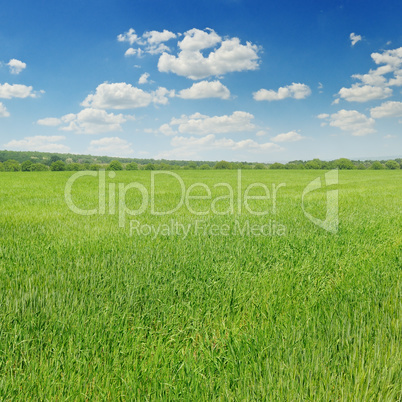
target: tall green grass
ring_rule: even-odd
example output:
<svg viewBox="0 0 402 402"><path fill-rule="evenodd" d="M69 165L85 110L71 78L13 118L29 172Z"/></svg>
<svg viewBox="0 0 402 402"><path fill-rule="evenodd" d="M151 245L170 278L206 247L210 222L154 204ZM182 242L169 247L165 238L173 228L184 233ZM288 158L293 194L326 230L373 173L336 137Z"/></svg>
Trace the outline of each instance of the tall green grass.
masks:
<svg viewBox="0 0 402 402"><path fill-rule="evenodd" d="M67 399L262 400L402 400L402 234L402 173L397 171L339 171L339 232L332 235L308 221L301 210L301 195L305 186L322 173L309 171L243 171L243 190L252 182L287 184L278 191L276 215L257 217L245 212L240 215L194 217L184 206L172 216L152 216L149 211L137 217L127 217L125 228L120 228L118 215L79 216L70 211L64 200L64 187L72 172L0 173L0 399ZM151 236L130 234L130 218L149 225L169 224L172 219L184 224L193 224L198 218L210 225L245 223L263 224L272 219L286 227L285 236L242 236L231 232L226 236L191 232L186 238L177 235ZM236 187L237 171L187 171L179 173L187 186L200 181L211 187L214 196L224 194L224 189L212 189L215 183L226 182ZM77 181L73 195L74 201L83 208L96 208L98 190L96 179L87 177ZM160 208L173 208L180 197L178 183L167 178L156 186ZM137 181L150 189L150 172L117 172L107 183L127 183ZM318 191L306 198L306 209L322 219L325 215L325 191ZM209 202L193 199L193 205L200 210L207 209ZM133 199L134 190L126 203L133 208L138 206L138 199ZM220 205L223 211L227 206L223 200Z"/></svg>

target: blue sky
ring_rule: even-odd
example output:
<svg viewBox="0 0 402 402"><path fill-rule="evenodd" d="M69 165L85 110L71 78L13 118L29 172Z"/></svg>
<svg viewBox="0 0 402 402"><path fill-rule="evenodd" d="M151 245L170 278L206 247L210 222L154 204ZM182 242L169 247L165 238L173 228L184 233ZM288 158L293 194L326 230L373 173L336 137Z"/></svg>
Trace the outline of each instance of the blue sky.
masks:
<svg viewBox="0 0 402 402"><path fill-rule="evenodd" d="M249 161L267 162L317 158L325 159L400 156L402 147L402 31L400 23L402 4L397 1L284 1L280 2L220 0L199 2L147 0L135 1L16 1L1 5L0 14L0 149L82 153L143 158Z"/></svg>

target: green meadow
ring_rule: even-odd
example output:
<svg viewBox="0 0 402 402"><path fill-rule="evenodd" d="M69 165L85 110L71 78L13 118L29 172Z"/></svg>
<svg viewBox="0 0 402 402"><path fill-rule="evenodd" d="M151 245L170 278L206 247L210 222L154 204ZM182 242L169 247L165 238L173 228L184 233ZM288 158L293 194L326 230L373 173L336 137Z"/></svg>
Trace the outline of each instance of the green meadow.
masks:
<svg viewBox="0 0 402 402"><path fill-rule="evenodd" d="M154 212L151 208L151 171L124 171L106 179L104 189L95 176L79 177L71 188L71 201L81 212L94 210L92 215L75 214L65 201L65 186L74 172L0 172L0 398L28 400L290 400L391 401L402 400L402 171L339 171L339 184L332 186L339 194L339 224L337 233L329 232L309 221L302 210L302 190L319 176L323 187L304 196L304 211L324 221L326 213L325 171L243 170L240 185L237 171L178 171L190 199L180 207L184 188L175 177L164 174L154 176ZM247 187L254 183L265 183L270 195L261 186ZM168 215L159 213L177 209ZM144 188L149 197L145 203Z"/></svg>

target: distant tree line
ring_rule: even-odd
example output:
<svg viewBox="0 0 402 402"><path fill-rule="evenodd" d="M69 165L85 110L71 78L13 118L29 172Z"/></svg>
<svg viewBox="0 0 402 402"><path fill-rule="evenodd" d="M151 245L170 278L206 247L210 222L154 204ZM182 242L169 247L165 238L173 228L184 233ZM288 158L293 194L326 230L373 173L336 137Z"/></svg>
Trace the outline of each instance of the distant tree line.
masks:
<svg viewBox="0 0 402 402"><path fill-rule="evenodd" d="M131 171L136 170L189 170L230 169L234 170L239 169L285 169L306 170L330 169L351 170L355 169L360 170L370 169L377 170L386 169L393 170L402 168L402 158L391 160L371 161L373 160L355 161L346 158L342 158L331 161L323 161L319 159L315 159L307 161L297 160L286 163L279 163L277 162L270 164L243 162L235 162L221 161L217 162L185 161L169 161L163 160L159 161L144 159L138 159L138 160L119 158L114 159L106 157L89 157L93 159L81 159L79 155L70 155L74 157L65 157L71 154L45 154L48 156L40 158L38 154L42 155L42 153L29 152L21 152L22 156L30 158L21 161L21 155L17 158L12 158L0 161L0 171L12 172L15 171L22 171L26 172L33 171L96 171L102 169L118 171L123 170ZM11 152L14 155L20 155L16 152L8 151L0 151L0 159ZM103 159L96 160L99 158L107 158L108 162Z"/></svg>
<svg viewBox="0 0 402 402"><path fill-rule="evenodd" d="M358 160L356 161L345 158L340 158L332 161L324 161L317 159L306 161L299 160L291 161L285 164L277 163L270 164L267 168L272 169L322 169L329 170L327 169L353 170L361 170L370 169L375 170L388 169L393 170L402 168L402 158L391 160L384 160L378 161L368 160L362 161Z"/></svg>
<svg viewBox="0 0 402 402"><path fill-rule="evenodd" d="M163 159L159 160L143 158L120 158L105 156L98 156L74 154L67 154L30 151L14 151L0 150L0 162L4 162L11 159L16 161L21 164L26 161L29 160L35 163L40 163L50 167L51 164L56 161L61 160L67 164L76 163L83 165L101 165L103 168L107 165L116 160L125 165L134 162L140 166L144 166L148 164L152 164L156 165L161 164L179 167L184 167L192 162L181 160L167 160ZM210 161L198 161L195 162L198 167L204 164L208 165L212 168L216 162ZM242 162L245 164L252 165L250 162Z"/></svg>

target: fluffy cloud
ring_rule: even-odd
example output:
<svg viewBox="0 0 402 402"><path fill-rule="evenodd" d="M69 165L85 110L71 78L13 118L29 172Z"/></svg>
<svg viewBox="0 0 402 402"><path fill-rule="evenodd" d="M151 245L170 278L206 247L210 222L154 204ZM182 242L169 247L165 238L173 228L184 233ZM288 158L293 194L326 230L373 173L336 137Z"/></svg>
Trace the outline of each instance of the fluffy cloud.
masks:
<svg viewBox="0 0 402 402"><path fill-rule="evenodd" d="M295 131L291 131L289 132L280 134L270 139L273 141L276 142L295 142L303 139L305 138Z"/></svg>
<svg viewBox="0 0 402 402"><path fill-rule="evenodd" d="M351 33L350 35L351 45L353 46L358 42L362 40L362 39L361 35L356 35L355 33Z"/></svg>
<svg viewBox="0 0 402 402"><path fill-rule="evenodd" d="M3 145L7 149L21 151L30 151L53 152L67 152L71 149L66 145L59 143L64 140L65 140L65 136L34 136L32 137L26 137L21 140L13 140Z"/></svg>
<svg viewBox="0 0 402 402"><path fill-rule="evenodd" d="M129 45L133 45L136 41L137 42L139 38L138 37L134 29L130 28L126 33L118 35L117 38L119 42L127 42L131 44Z"/></svg>
<svg viewBox="0 0 402 402"><path fill-rule="evenodd" d="M4 103L0 102L0 117L9 117L10 115L10 114L6 108L3 104Z"/></svg>
<svg viewBox="0 0 402 402"><path fill-rule="evenodd" d="M235 37L222 40L222 38L211 29L201 30L194 28L184 33L184 39L177 44L181 50L176 57L167 53L163 53L160 57L158 63L158 69L162 72L172 72L178 75L197 80L212 76L221 75L231 72L235 72L249 70L256 70L258 67L258 47L248 42L244 45L240 43L240 39ZM201 51L211 48L219 44L221 45L215 50L211 50L205 58Z"/></svg>
<svg viewBox="0 0 402 402"><path fill-rule="evenodd" d="M172 136L177 134L177 132L168 124L164 124L160 126L159 131L161 133L167 136Z"/></svg>
<svg viewBox="0 0 402 402"><path fill-rule="evenodd" d="M6 83L4 84L0 84L0 98L6 99L19 98L29 98L27 97L36 98L40 93L44 93L44 91L34 92L32 86L29 86L17 84L10 84ZM9 117L10 115L6 108L2 102L0 102L0 117Z"/></svg>
<svg viewBox="0 0 402 402"><path fill-rule="evenodd" d="M387 50L381 53L376 52L371 54L373 60L379 67L375 69L370 69L368 73L364 74L354 74L352 77L360 81L359 83L353 84L351 88L343 88L338 92L339 98L335 99L335 103L339 103L339 99L344 99L348 101L364 102L368 101L389 98L392 94L391 86L402 86L402 47L397 49ZM393 77L386 77L386 75L393 73Z"/></svg>
<svg viewBox="0 0 402 402"><path fill-rule="evenodd" d="M158 89L152 92L152 99L153 103L157 104L166 105L169 103L169 99L167 98L171 98L175 96L175 91L173 90L167 90L167 89L163 87L159 87Z"/></svg>
<svg viewBox="0 0 402 402"><path fill-rule="evenodd" d="M26 63L16 59L11 59L7 65L9 66L11 74L18 74L26 68Z"/></svg>
<svg viewBox="0 0 402 402"><path fill-rule="evenodd" d="M276 144L268 142L269 143L258 143L252 139L248 139L237 141L227 138L217 139L213 133L203 137L190 137L176 136L171 140L171 144L175 149L158 154L155 158L175 158L184 159L196 156L199 152L208 151L222 151L226 150L231 151L240 151L243 156L245 152L253 154L262 154L282 150L282 148Z"/></svg>
<svg viewBox="0 0 402 402"><path fill-rule="evenodd" d="M282 100L286 98L303 99L307 97L311 94L311 89L307 85L299 83L292 83L292 84L284 87L280 87L277 91L271 90L261 89L253 94L254 99L258 101L269 101Z"/></svg>
<svg viewBox="0 0 402 402"><path fill-rule="evenodd" d="M204 31L194 28L184 33L184 38L178 45L182 51L197 51L210 48L216 45L221 42L221 38L213 29L208 28Z"/></svg>
<svg viewBox="0 0 402 402"><path fill-rule="evenodd" d="M182 134L194 134L198 135L215 134L222 134L236 132L250 131L256 129L255 125L251 122L254 117L252 114L241 111L236 111L231 115L214 116L212 117L196 113L190 116L183 115L179 118L173 118L168 126L172 128L171 135L174 131L173 127L177 127L177 131ZM164 124L164 131L167 132L167 128Z"/></svg>
<svg viewBox="0 0 402 402"><path fill-rule="evenodd" d="M168 104L168 97L174 97L174 92L161 87L150 93L144 91L129 84L122 82L124 83L104 83L99 85L96 90L95 94L88 95L81 105L87 107L98 109L130 109L148 106L151 102L158 104Z"/></svg>
<svg viewBox="0 0 402 402"><path fill-rule="evenodd" d="M143 38L146 39L149 44L153 45L157 45L163 42L169 41L169 40L177 37L177 35L165 29L161 32L157 31L154 30L146 32L143 34Z"/></svg>
<svg viewBox="0 0 402 402"><path fill-rule="evenodd" d="M147 31L140 37L136 34L134 29L130 28L126 33L118 35L117 39L121 42L128 42L131 46L135 43L140 46L144 46L144 49L139 48L135 49L131 47L125 52L125 56L131 56L136 55L140 58L144 53L155 54L159 54L170 51L170 48L163 43L177 37L177 35L165 29L161 32L157 31Z"/></svg>
<svg viewBox="0 0 402 402"><path fill-rule="evenodd" d="M370 111L371 115L371 117L375 118L392 117L401 117L402 115L402 102L393 101L389 101L381 104L380 106L372 108Z"/></svg>
<svg viewBox="0 0 402 402"><path fill-rule="evenodd" d="M376 52L371 54L372 59L373 59L376 64L383 64L387 65L391 67L392 71L394 71L398 69L402 66L402 47L399 48L390 50L387 50L382 53L378 53Z"/></svg>
<svg viewBox="0 0 402 402"><path fill-rule="evenodd" d="M222 75L229 72L233 72L257 69L259 60L258 52L259 48L251 43L241 44L240 39L235 37L222 39L214 30L208 28L201 30L194 28L184 33L183 39L176 44L180 50L177 56L169 54L171 50L164 42L177 38L176 34L165 29L161 31L148 31L139 37L132 28L125 33L117 36L119 42L127 42L132 46L125 52L126 56L136 56L141 57L144 53L153 54L161 54L158 63L158 69L162 72L172 72L178 75L197 80L209 77ZM136 44L137 48L132 47ZM209 53L204 56L205 52Z"/></svg>
<svg viewBox="0 0 402 402"><path fill-rule="evenodd" d="M57 126L61 124L62 124L63 121L61 119L57 118L47 117L49 118L39 119L37 122L37 124L45 126Z"/></svg>
<svg viewBox="0 0 402 402"><path fill-rule="evenodd" d="M81 105L85 107L90 107L100 109L128 109L148 106L152 101L152 95L138 88L134 87L130 84L122 83L104 83L97 86L95 94L88 95Z"/></svg>
<svg viewBox="0 0 402 402"><path fill-rule="evenodd" d="M165 52L169 52L170 50L170 48L164 44L158 44L160 45L155 45L149 46L146 48L146 52L152 55L159 54L161 54Z"/></svg>
<svg viewBox="0 0 402 402"><path fill-rule="evenodd" d="M135 48L130 48L125 52L125 56L132 56L137 55L138 57L142 57L144 52L143 51L141 48L133 49Z"/></svg>
<svg viewBox="0 0 402 402"><path fill-rule="evenodd" d="M140 77L138 81L138 84L144 84L148 83L148 79L150 75L150 74L146 72L144 73L140 76Z"/></svg>
<svg viewBox="0 0 402 402"><path fill-rule="evenodd" d="M153 55L158 54L163 54L161 53L170 51L169 47L162 43L160 44L147 46L144 51L142 48L130 48L125 52L125 56L133 56L138 55L136 56L140 58L146 53L148 53Z"/></svg>
<svg viewBox="0 0 402 402"><path fill-rule="evenodd" d="M363 114L355 110L347 110L343 109L338 112L331 115L323 114L319 115L318 118L328 120L330 126L337 127L344 131L351 132L353 136L363 136L372 133L376 131L374 128L375 121L373 118L369 118Z"/></svg>
<svg viewBox="0 0 402 402"><path fill-rule="evenodd" d="M63 124L68 124L60 128L60 130L67 131L74 131L80 134L95 134L107 132L120 131L122 130L121 125L127 121L131 116L124 116L121 114L116 115L112 113L107 113L106 111L97 109L88 108L83 110L76 114L67 114L60 119Z"/></svg>
<svg viewBox="0 0 402 402"><path fill-rule="evenodd" d="M341 88L338 94L339 94L340 98L344 99L350 102L363 102L380 99L384 99L392 95L392 89L387 87L375 86L366 85L362 86L358 84L354 84L351 88Z"/></svg>
<svg viewBox="0 0 402 402"><path fill-rule="evenodd" d="M178 97L185 99L192 99L213 98L230 99L230 90L219 81L202 81L192 85L190 88L179 91Z"/></svg>
<svg viewBox="0 0 402 402"><path fill-rule="evenodd" d="M11 85L7 83L3 84L0 84L0 98L6 99L17 98L24 98L31 97L33 98L37 97L37 93L33 92L33 90L32 86L28 86L17 84L13 84Z"/></svg>
<svg viewBox="0 0 402 402"><path fill-rule="evenodd" d="M352 75L352 77L361 81L361 85L378 86L382 86L386 85L387 81L383 74L389 73L388 68L384 69L385 65L375 70L370 70L369 73L365 74L356 74Z"/></svg>
<svg viewBox="0 0 402 402"><path fill-rule="evenodd" d="M88 151L92 154L99 155L105 155L118 157L132 155L133 153L132 144L127 142L127 141L118 137L105 137L98 140L92 140L89 147Z"/></svg>
<svg viewBox="0 0 402 402"><path fill-rule="evenodd" d="M394 73L394 78L391 78L388 83L389 86L402 86L402 70L396 70Z"/></svg>

